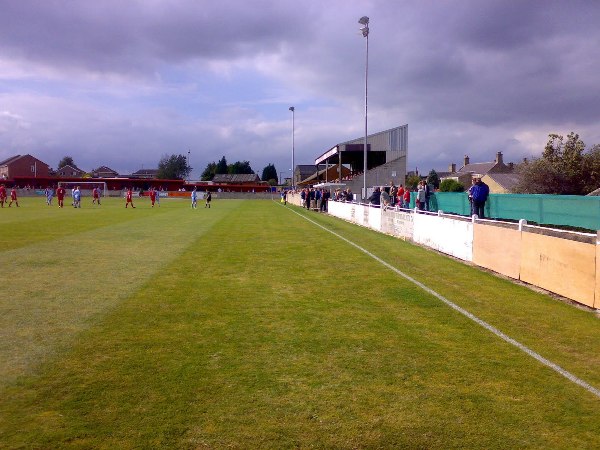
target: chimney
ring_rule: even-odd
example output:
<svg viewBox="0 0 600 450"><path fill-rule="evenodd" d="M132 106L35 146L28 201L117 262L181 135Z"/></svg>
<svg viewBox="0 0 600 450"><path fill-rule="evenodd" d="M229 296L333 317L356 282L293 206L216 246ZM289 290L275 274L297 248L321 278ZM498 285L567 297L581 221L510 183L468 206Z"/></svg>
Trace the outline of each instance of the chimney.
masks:
<svg viewBox="0 0 600 450"><path fill-rule="evenodd" d="M455 163L451 163L449 166L449 172L451 173L455 173L456 171L456 165Z"/></svg>
<svg viewBox="0 0 600 450"><path fill-rule="evenodd" d="M464 166L465 166L469 165L470 161L470 160L469 156L465 155L464 158Z"/></svg>
<svg viewBox="0 0 600 450"><path fill-rule="evenodd" d="M514 163L512 162L511 161L508 165L508 166L511 171L514 170Z"/></svg>
<svg viewBox="0 0 600 450"><path fill-rule="evenodd" d="M528 161L526 157L523 158L523 163L527 163Z"/></svg>
<svg viewBox="0 0 600 450"><path fill-rule="evenodd" d="M496 163L499 164L503 164L503 157L502 152L497 152L496 159Z"/></svg>

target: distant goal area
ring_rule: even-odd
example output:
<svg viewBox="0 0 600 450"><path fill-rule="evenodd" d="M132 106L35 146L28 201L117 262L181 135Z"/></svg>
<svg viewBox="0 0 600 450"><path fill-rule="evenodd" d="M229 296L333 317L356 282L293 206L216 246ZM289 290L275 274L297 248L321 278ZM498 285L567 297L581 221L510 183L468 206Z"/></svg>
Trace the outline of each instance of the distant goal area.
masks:
<svg viewBox="0 0 600 450"><path fill-rule="evenodd" d="M80 188L80 191L91 194L95 188L100 191L99 194L102 198L108 196L108 190L106 182L96 181L83 182L77 181L58 181L58 187L62 187L68 192L78 187Z"/></svg>

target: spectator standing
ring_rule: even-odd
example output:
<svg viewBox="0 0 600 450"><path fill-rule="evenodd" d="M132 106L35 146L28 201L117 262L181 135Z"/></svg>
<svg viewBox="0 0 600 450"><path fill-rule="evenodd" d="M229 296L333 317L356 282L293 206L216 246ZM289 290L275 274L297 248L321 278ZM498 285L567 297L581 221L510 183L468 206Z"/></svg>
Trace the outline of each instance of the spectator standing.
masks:
<svg viewBox="0 0 600 450"><path fill-rule="evenodd" d="M390 197L390 206L395 206L397 200L398 190L393 181L391 181L390 184L390 189L389 193Z"/></svg>
<svg viewBox="0 0 600 450"><path fill-rule="evenodd" d="M402 208L404 205L404 189L402 183L398 188L396 196L397 200L396 203L397 207Z"/></svg>
<svg viewBox="0 0 600 450"><path fill-rule="evenodd" d="M323 190L321 208L321 212L327 212L328 208L328 202L330 198L330 194L331 196L329 189L325 189Z"/></svg>
<svg viewBox="0 0 600 450"><path fill-rule="evenodd" d="M427 181L423 181L423 186L425 193L425 210L428 211L430 210L430 204L429 202L431 194L431 189Z"/></svg>
<svg viewBox="0 0 600 450"><path fill-rule="evenodd" d="M422 181L423 182L420 182L418 186L417 197L417 203L418 209L422 211L425 210L426 198L425 187L426 183Z"/></svg>
<svg viewBox="0 0 600 450"><path fill-rule="evenodd" d="M316 209L320 211L321 209L322 196L322 192L321 189L316 189L314 193L315 195L315 205Z"/></svg>
<svg viewBox="0 0 600 450"><path fill-rule="evenodd" d="M352 202L354 201L354 197L352 192L350 188L348 188L345 195L347 203L348 202Z"/></svg>
<svg viewBox="0 0 600 450"><path fill-rule="evenodd" d="M381 191L379 187L376 187L374 191L370 197L368 199L370 204L379 206L381 201Z"/></svg>
<svg viewBox="0 0 600 450"><path fill-rule="evenodd" d="M307 206L306 206L309 211L311 208L311 204L314 200L315 202L315 194L314 189L310 188L309 191L307 188L307 198L306 200Z"/></svg>
<svg viewBox="0 0 600 450"><path fill-rule="evenodd" d="M467 189L468 198L470 206L471 215L476 214L474 211L473 198L473 190L476 182L476 178L472 178L472 183L468 190Z"/></svg>
<svg viewBox="0 0 600 450"><path fill-rule="evenodd" d="M407 209L410 207L410 203L411 195L410 190L407 185L404 191L403 202L403 206L406 210Z"/></svg>
<svg viewBox="0 0 600 450"><path fill-rule="evenodd" d="M483 182L480 177L476 179L475 183L472 189L473 205L473 213L477 215L481 219L485 218L484 213L485 204L487 200L489 193L489 189L488 185Z"/></svg>
<svg viewBox="0 0 600 450"><path fill-rule="evenodd" d="M381 192L380 201L381 205L385 211L390 205L391 198L389 194L386 190L384 186L380 191Z"/></svg>

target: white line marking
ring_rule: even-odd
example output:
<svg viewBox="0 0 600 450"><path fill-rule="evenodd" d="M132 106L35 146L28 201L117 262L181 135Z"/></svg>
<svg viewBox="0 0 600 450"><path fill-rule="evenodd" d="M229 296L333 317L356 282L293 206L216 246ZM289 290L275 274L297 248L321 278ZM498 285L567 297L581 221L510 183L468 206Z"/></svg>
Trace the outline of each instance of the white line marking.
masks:
<svg viewBox="0 0 600 450"><path fill-rule="evenodd" d="M468 311L462 308L417 280L404 273L385 261L370 252L364 248L309 218L295 211L291 208L287 208L304 219L344 241L372 258L391 270L435 297L456 311L470 319L508 343L516 347L546 366L558 373L572 382L582 387L600 399L600 390L581 379L517 341L483 320L477 317Z"/></svg>

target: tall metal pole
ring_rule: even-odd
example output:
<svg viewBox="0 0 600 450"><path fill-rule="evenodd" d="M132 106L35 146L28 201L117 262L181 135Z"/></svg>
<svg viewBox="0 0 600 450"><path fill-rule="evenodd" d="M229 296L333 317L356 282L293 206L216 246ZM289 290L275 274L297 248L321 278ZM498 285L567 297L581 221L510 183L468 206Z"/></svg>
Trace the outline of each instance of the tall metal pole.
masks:
<svg viewBox="0 0 600 450"><path fill-rule="evenodd" d="M292 106L288 108L292 113L292 181L291 179L292 190L295 190L295 135L295 108L296 107Z"/></svg>
<svg viewBox="0 0 600 450"><path fill-rule="evenodd" d="M363 199L366 198L367 192L367 147L368 125L367 119L368 105L368 51L369 47L368 43L369 29L369 19L367 16L363 16L359 21L359 23L364 26L361 28L362 34L366 39L366 53L365 76L365 112L364 116L365 122L364 149L363 188Z"/></svg>

